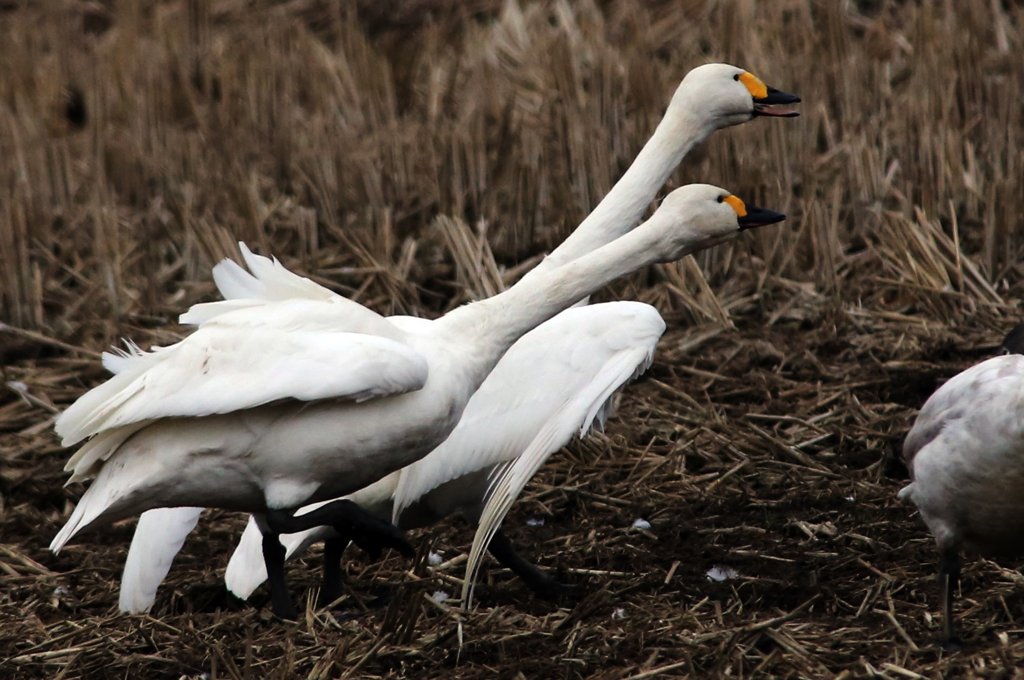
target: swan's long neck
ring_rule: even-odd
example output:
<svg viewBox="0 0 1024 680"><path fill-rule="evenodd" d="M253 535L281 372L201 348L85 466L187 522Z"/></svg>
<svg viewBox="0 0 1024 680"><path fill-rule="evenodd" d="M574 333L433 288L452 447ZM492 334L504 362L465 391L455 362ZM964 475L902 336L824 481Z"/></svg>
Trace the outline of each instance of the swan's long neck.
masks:
<svg viewBox="0 0 1024 680"><path fill-rule="evenodd" d="M564 242L522 279L527 280L557 268L614 240L630 231L639 221L659 190L684 157L693 147L707 139L716 130L713 125L692 112L670 108L650 138L626 172L591 213Z"/></svg>
<svg viewBox="0 0 1024 680"><path fill-rule="evenodd" d="M508 290L491 298L466 305L435 321L435 333L446 338L463 340L474 347L473 356L465 359L471 363L471 373L478 374L481 383L507 350L524 334L616 279L649 264L678 256L699 244L695 242L685 250L668 245L669 231L677 231L681 226L666 224L666 218L655 215L643 225L615 241L558 268L521 281Z"/></svg>

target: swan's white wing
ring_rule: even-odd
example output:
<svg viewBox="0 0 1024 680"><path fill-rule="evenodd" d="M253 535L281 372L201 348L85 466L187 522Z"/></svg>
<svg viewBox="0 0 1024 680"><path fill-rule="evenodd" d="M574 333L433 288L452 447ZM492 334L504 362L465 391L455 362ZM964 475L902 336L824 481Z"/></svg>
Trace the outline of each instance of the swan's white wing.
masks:
<svg viewBox="0 0 1024 680"><path fill-rule="evenodd" d="M903 451L904 459L913 476L913 460L920 451L939 436L944 428L957 421L972 417L976 410L985 410L978 405L994 398L998 399L1007 381L1017 381L1024 373L1024 358L1018 355L1007 355L992 358L970 367L950 379L934 392L924 404L904 442Z"/></svg>
<svg viewBox="0 0 1024 680"><path fill-rule="evenodd" d="M468 562L462 597L466 607L471 605L473 585L487 546L514 502L530 480L551 455L567 443L573 435L585 433L601 413L614 392L649 366L653 356L654 346L638 347L622 350L603 366L600 374L582 390L565 402L535 431L536 435L525 450L514 460L497 469L480 519Z"/></svg>
<svg viewBox="0 0 1024 680"><path fill-rule="evenodd" d="M245 332L230 326L206 325L177 344L129 359L134 364L82 396L58 418L55 427L65 446L102 431L157 418L200 416L232 412L284 399L311 400L342 398L361 400L382 395L403 393L420 389L426 381L428 369L425 357L402 343L371 335L320 330L302 331L265 327ZM82 458L76 453L65 469L76 469Z"/></svg>
<svg viewBox="0 0 1024 680"><path fill-rule="evenodd" d="M186 538L196 525L204 508L164 508L147 511L140 516L127 557L122 577L119 604L120 611L137 614L149 612L155 600L157 588L166 576L175 556L180 550Z"/></svg>
<svg viewBox="0 0 1024 680"><path fill-rule="evenodd" d="M271 326L281 328L299 328L320 327L343 331L372 334L394 339L400 337L400 333L388 319L359 304L334 294L330 299L295 298L284 300L252 299L231 299L194 305L178 318L181 324L204 326L215 324L236 327Z"/></svg>
<svg viewBox="0 0 1024 680"><path fill-rule="evenodd" d="M1024 419L1022 415L1024 400L1024 355L1006 355L989 359L967 369L950 379L932 394L922 408L904 442L903 454L912 482L900 491L899 498L916 497L921 465L932 465L933 469L955 470L960 465L997 468L1004 464L1002 460L1015 458L1024 446ZM962 458L969 459L969 463L956 462Z"/></svg>
<svg viewBox="0 0 1024 680"><path fill-rule="evenodd" d="M198 325L208 322L225 313L245 308L262 307L268 303L301 300L333 304L332 316L340 313L349 317L348 322L361 318L367 322L375 322L384 318L358 304L341 296L309 279L293 273L276 260L253 254L244 243L240 242L239 246L250 273L234 261L225 259L212 269L213 279L225 300L216 302L197 304L179 317L180 323Z"/></svg>
<svg viewBox="0 0 1024 680"><path fill-rule="evenodd" d="M458 425L446 441L421 460L401 470L392 517L396 523L403 510L431 490L451 480L519 457L556 410L584 395L595 399L602 394L610 395L628 379L634 369L652 353L666 326L655 308L639 302L616 302L569 309L527 334L508 351L469 402ZM586 411L577 418L555 449L559 448L586 422L587 429L608 397L596 402L588 402ZM620 368L622 363L633 363L626 372Z"/></svg>
<svg viewBox="0 0 1024 680"><path fill-rule="evenodd" d="M307 278L295 274L283 266L279 261L252 253L244 242L238 242L244 260L251 273L246 272L237 264L230 260L224 260L213 268L214 279L224 299L251 298L271 300L282 300L300 298L319 300L329 300L340 296Z"/></svg>

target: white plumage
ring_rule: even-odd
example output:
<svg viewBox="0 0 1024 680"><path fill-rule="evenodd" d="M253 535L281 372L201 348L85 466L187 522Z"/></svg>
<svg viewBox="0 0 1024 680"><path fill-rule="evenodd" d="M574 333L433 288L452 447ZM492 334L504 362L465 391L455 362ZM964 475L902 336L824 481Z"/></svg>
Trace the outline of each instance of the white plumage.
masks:
<svg viewBox="0 0 1024 680"><path fill-rule="evenodd" d="M137 375L133 364L110 380L134 390L127 400L108 394L104 384L83 397L99 412L81 411L61 418L57 428L71 437L110 434L109 445L75 455L68 466L78 477L97 475L69 520L50 546L55 552L88 524L111 522L158 507L214 507L251 512L292 511L303 504L340 497L364 487L428 454L454 430L468 401L508 348L525 333L614 279L649 263L676 259L697 248L733 238L750 220L740 202L714 186L692 185L673 192L646 224L609 245L487 300L466 305L434 321L416 323L405 329L351 302L352 315L339 314L338 350L358 358L360 350L375 361L388 347L367 347L353 340L372 333L379 339L402 345L422 356L429 370L421 389L409 382L387 396L356 403L351 398L389 389L388 382L371 378L346 386L346 393L304 402L296 394L268 393L262 383L262 374L239 376L230 389L238 392L238 411L220 412L223 403L215 400L204 415L199 404L184 417L176 409L163 416L151 394L167 396L144 378L147 372L186 356L186 367L208 372L191 384L199 387L220 377L212 371L238 362L214 357L197 364L188 353L167 348L129 361L146 362L146 370ZM256 328L240 322L239 336L282 330L308 332L291 312L275 317L277 305L291 310L292 300L262 304L273 323ZM252 307L209 315L194 334L172 347L186 346L208 326L229 326L237 313L246 318ZM261 349L266 371L290 349L271 344ZM311 382L323 380L325 370L347 372L354 366L327 365L307 375ZM215 346L218 353L237 351L242 344ZM316 329L314 303L308 301L306 309ZM319 301L320 308L332 309L333 300ZM132 431L128 437L115 436L119 429ZM395 362L406 358L395 350Z"/></svg>
<svg viewBox="0 0 1024 680"><path fill-rule="evenodd" d="M941 386L925 403L905 441L903 454L913 481L898 493L900 498L913 500L934 537L940 553L940 585L944 618L942 640L945 645L958 645L952 622L952 600L960 572L959 551L963 548L986 556L1018 556L1024 553L1024 406L1024 356L1013 354L986 360L958 374Z"/></svg>
<svg viewBox="0 0 1024 680"><path fill-rule="evenodd" d="M615 302L569 309L520 339L508 352L469 403L458 426L445 442L419 461L347 497L375 514L393 519L402 530L426 526L456 512L475 523L483 511L494 470L524 453L539 432L555 429L559 435L547 442L544 454L555 453L575 435L584 435L602 412L612 393L649 364L665 324L655 309L640 302ZM251 521L228 565L226 584L235 595L246 599L266 577L261 548L261 532ZM280 537L289 557L320 540L334 536L334 531L326 527ZM534 459L534 469L539 469L543 459Z"/></svg>
<svg viewBox="0 0 1024 680"><path fill-rule="evenodd" d="M528 334L514 346L468 404L460 424L445 443L423 459L348 497L375 514L390 517L403 529L424 526L457 511L474 523L482 513L490 478L497 466L517 458L557 412L562 418L559 436L552 438L540 459L530 464L534 471L579 428L583 434L595 417L602 421L610 409L609 396L649 363L665 324L654 309L639 303L618 303L607 306L601 305L559 321L568 311ZM710 64L692 70L678 88L662 122L624 176L580 227L526 278L535 277L610 242L631 229L683 156L717 129L749 121L759 113L769 113L768 104L800 101L795 97L771 90L740 68L722 64ZM334 294L304 279L290 281L267 262L248 262L253 276L231 263L216 266L213 276L224 297L244 299L285 300L294 297L328 300ZM266 578L257 526L251 521L225 575L230 590L245 598ZM290 556L335 532L325 527L280 537ZM140 571L122 581L122 588L154 593L157 585L139 583ZM202 320L200 304L181 318L185 322ZM154 600L136 596L130 600L144 605L131 611L147 611ZM154 570L152 577L161 581L167 571ZM528 480L521 467L518 474L523 484ZM173 523L173 515L161 514Z"/></svg>

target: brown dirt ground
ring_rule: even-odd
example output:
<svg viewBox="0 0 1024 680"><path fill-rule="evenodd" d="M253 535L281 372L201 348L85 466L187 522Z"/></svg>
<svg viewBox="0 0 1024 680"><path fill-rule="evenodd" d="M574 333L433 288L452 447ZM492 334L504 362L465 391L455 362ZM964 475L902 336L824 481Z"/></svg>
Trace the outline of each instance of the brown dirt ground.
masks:
<svg viewBox="0 0 1024 680"><path fill-rule="evenodd" d="M9 387L0 397L0 678L265 678L1020 677L1024 659L1024 591L1018 563L967 559L958 609L966 650L950 655L936 648L938 598L932 542L913 510L894 498L906 478L898 452L917 409L942 381L989 354L1017 317L1023 225L1017 209L1024 182L1021 7L1014 3L792 2L528 4L523 27L542 46L517 50L510 37L494 65L473 51L494 42L477 28L499 19L498 2L362 3L356 17L340 3L71 2L67 21L16 0L0 3L4 63L16 77L1 85L4 153L0 241L3 378ZM208 270L239 236L381 311L414 310L430 315L478 292L490 254L468 264L444 253L445 242L427 228L438 213L491 221L494 261L508 272L563 236L631 159L685 68L712 58L751 64L805 98L799 123L720 133L672 183L711 178L790 214L788 227L700 257L697 267L658 267L603 294L656 302L670 324L651 371L627 390L605 432L569 445L536 477L505 523L524 555L580 587L557 602L539 600L491 562L470 613L430 598L439 589L456 598L472 531L457 522L415 534L422 556L415 566L392 555L376 564L355 553L346 564L350 615L312 610L293 625L272 620L262 588L248 605L228 600L220 580L244 518L212 511L178 557L149 617L118 616L116 591L132 525L92 532L54 557L45 550L81 489L62 489L66 452L51 433L52 414L104 377L95 354L123 334L147 344L175 338L166 321L211 293ZM345 62L353 84L364 118L331 129L306 89L323 88L324 111L352 93L302 60L274 59L282 45ZM69 81L106 106L80 133L67 110ZM314 597L322 558L317 550L291 568L293 593ZM415 184L400 168L423 168L420 146L436 150L437 186ZM219 71L188 77L186 42L216 61ZM569 76L557 56L568 46L588 55ZM421 564L429 549L450 560L434 571ZM482 101L476 108L458 99L455 82ZM712 567L736 570L728 581L709 581ZM119 30L127 16L139 19L138 34ZM718 302L703 295L697 277L707 277ZM432 99L429 76L451 88ZM296 126L264 124L291 114ZM591 137L568 141L573 124ZM570 98L573 77L589 84ZM366 606L385 593L386 607Z"/></svg>

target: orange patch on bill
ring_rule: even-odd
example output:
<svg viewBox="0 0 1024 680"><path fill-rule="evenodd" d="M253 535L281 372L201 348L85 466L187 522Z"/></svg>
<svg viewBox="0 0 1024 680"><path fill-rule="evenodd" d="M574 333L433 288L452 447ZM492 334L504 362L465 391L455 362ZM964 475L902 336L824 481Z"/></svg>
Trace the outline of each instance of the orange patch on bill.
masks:
<svg viewBox="0 0 1024 680"><path fill-rule="evenodd" d="M744 84L754 99L761 99L767 96L767 87L762 81L749 72L745 72L739 76L739 81Z"/></svg>
<svg viewBox="0 0 1024 680"><path fill-rule="evenodd" d="M737 197L732 195L724 197L724 202L728 203L735 211L738 217L743 217L747 215L747 210L743 201Z"/></svg>

